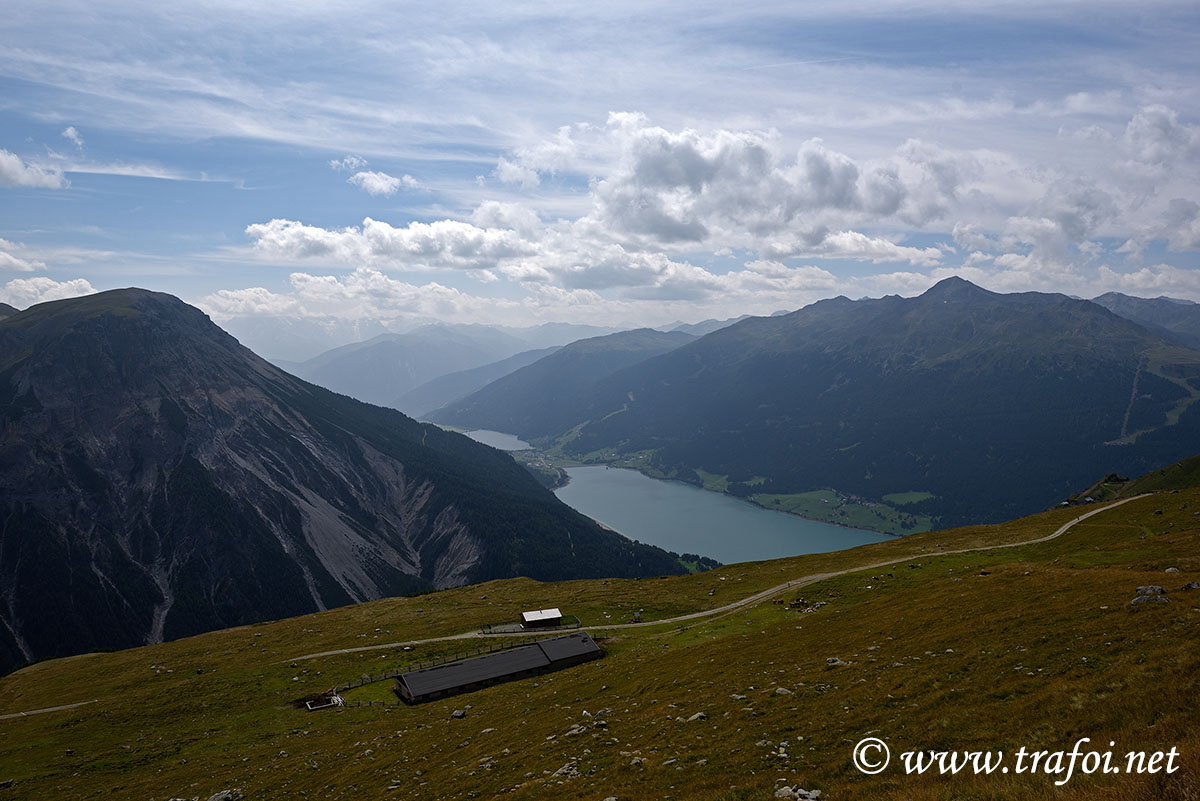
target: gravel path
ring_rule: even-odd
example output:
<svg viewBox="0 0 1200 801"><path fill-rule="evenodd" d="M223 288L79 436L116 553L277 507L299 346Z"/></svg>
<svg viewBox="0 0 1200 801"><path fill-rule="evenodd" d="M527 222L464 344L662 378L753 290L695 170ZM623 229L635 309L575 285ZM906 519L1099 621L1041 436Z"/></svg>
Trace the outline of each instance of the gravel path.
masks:
<svg viewBox="0 0 1200 801"><path fill-rule="evenodd" d="M627 624L607 624L595 627L604 631L637 628L684 622L720 615L753 605L793 589L806 586L834 577L864 571L868 571L909 561L918 557L914 554L902 557L832 572L811 574L783 583L723 606L668 618ZM326 651L298 656L283 661L292 662L345 654L475 638L513 636L529 636L529 632L485 635L477 630L459 634ZM1143 494L1120 500L1091 510L1071 520L1047 536L1019 542L932 552L922 556L933 557L978 552L1025 546L1050 541L1064 534L1077 524L1093 516L1147 495Z"/></svg>

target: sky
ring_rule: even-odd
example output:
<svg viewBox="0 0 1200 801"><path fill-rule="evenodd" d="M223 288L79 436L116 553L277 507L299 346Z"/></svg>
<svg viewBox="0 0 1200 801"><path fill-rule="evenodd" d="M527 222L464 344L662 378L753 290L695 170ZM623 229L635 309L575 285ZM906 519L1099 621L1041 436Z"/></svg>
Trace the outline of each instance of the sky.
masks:
<svg viewBox="0 0 1200 801"><path fill-rule="evenodd" d="M41 0L7 4L0 32L0 300L17 306L129 285L169 292L201 307L216 320L271 315L333 320L377 319L396 326L424 320L525 325L556 321L633 327L792 310L821 298L916 294L954 274L996 291L1056 291L1090 298L1109 291L1200 300L1200 8L1195 2L771 2L740 9L727 2L485 3L307 2L127 2Z"/></svg>

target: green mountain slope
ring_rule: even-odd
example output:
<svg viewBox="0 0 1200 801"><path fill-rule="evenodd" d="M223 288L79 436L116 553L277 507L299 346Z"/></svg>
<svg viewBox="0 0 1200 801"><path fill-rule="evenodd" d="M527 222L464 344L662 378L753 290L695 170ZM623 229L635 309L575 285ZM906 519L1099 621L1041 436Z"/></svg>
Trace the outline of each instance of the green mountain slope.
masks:
<svg viewBox="0 0 1200 801"><path fill-rule="evenodd" d="M1010 517L1051 505L1106 471L1136 474L1183 457L1200 445L1200 355L1088 302L1038 292L1000 296L958 279L947 279L920 297L822 301L786 316L749 319L607 377L558 417L543 415L542 431L560 436L565 453L576 456L603 451L653 454L647 462L656 473L699 482L699 472L728 480L729 491L768 503L826 487L876 502L889 495L907 500L904 512L940 518L942 525Z"/></svg>
<svg viewBox="0 0 1200 801"><path fill-rule="evenodd" d="M1150 299L1134 297L1114 292L1110 292L1093 299L1093 302L1106 308L1114 313L1138 323L1192 348L1200 348L1200 305L1190 301L1161 297Z"/></svg>
<svg viewBox="0 0 1200 801"><path fill-rule="evenodd" d="M1200 770L1200 662L1193 633L1200 624L1200 591L1183 588L1200 577L1200 490L1192 486L1097 511L1048 541L1085 510L1055 510L1005 524L920 534L844 552L732 566L688 577L547 584L510 579L413 598L385 600L138 649L45 662L0 679L0 715L89 701L83 706L0 721L1 792L21 799L201 797L239 787L247 798L562 799L632 798L731 801L771 798L780 786L822 790L823 798L928 801L989 799L1085 801L1192 798ZM604 660L415 707L388 707L390 681L348 690L349 707L310 712L289 705L352 680L486 645L487 641L439 640L549 604L578 615L607 651ZM1013 767L1017 750L1066 751L1086 736L1085 748L1114 752L1119 774L1030 772L905 775L901 754L920 750L1001 751ZM856 743L872 735L891 748L892 764L876 776L855 771L851 758ZM1126 773L1127 752L1166 753L1176 748L1175 773ZM1162 585L1169 601L1133 606L1137 586ZM781 589L744 606L728 606L774 586ZM649 626L620 627L639 608ZM705 609L717 613L674 622L654 623ZM964 553L953 550L1032 542Z"/></svg>
<svg viewBox="0 0 1200 801"><path fill-rule="evenodd" d="M616 536L561 503L506 455L464 437L308 384L281 371L241 346L199 311L170 296L139 290L123 290L37 305L0 323L0 671L29 660L107 647L123 647L386 596L520 574L544 579L610 575L658 575L682 570L669 554Z"/></svg>
<svg viewBox="0 0 1200 801"><path fill-rule="evenodd" d="M431 421L464 427L484 428L515 434L523 438L533 438L560 433L579 421L579 409L587 407L595 387L606 377L621 369L670 351L694 340L692 336L679 332L662 332L651 329L639 329L573 342L553 354L493 382L482 389L426 416Z"/></svg>

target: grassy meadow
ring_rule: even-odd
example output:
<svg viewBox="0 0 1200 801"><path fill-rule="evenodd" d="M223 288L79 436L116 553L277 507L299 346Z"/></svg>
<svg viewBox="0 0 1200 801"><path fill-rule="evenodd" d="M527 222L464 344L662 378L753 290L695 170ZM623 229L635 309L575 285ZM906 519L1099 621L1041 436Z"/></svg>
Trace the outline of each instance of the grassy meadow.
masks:
<svg viewBox="0 0 1200 801"><path fill-rule="evenodd" d="M523 579L499 581L421 596L391 599L120 652L87 655L35 664L0 679L0 714L94 700L74 709L0 720L1 799L205 799L222 789L241 788L248 798L379 799L768 799L782 785L823 790L827 799L1200 799L1200 592L1180 589L1200 577L1200 489L1167 490L1094 516L1048 543L967 554L944 551L1044 537L1082 512L1079 508L1056 510L1002 525L926 533L843 552L737 565L678 578L541 583ZM607 651L606 658L571 669L415 707L368 706L307 712L293 703L359 677L478 647L479 640L418 641L476 630L483 623L512 620L520 610L556 605L580 618ZM1054 775L909 776L898 766L900 752L916 750L1067 750L1082 736L1116 752L1179 749L1173 775L1076 775L1059 788ZM648 622L718 607L789 580L893 560L904 560L789 590L751 606L679 623L620 629L639 608ZM894 762L878 776L863 775L850 762L854 744L870 735L889 743ZM1130 607L1136 586L1166 586L1171 603ZM388 681L348 692L349 700L392 700ZM391 644L396 646L308 658L313 653Z"/></svg>

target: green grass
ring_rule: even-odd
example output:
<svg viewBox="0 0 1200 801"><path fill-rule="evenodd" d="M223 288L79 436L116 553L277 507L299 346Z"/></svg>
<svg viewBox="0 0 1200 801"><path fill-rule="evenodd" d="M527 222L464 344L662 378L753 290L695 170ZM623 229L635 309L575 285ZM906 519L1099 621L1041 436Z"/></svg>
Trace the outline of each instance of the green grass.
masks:
<svg viewBox="0 0 1200 801"><path fill-rule="evenodd" d="M0 722L0 780L14 779L0 799L205 798L223 788L242 787L249 798L558 799L770 799L778 779L840 799L1041 799L1135 801L1195 799L1200 769L1200 652L1195 648L1200 596L1178 590L1200 573L1200 491L1189 489L1134 501L1085 521L1056 541L986 552L948 555L950 549L1042 537L1086 510L1056 510L1005 524L926 533L843 552L727 566L707 573L641 581L602 580L542 584L524 579L500 581L418 597L386 600L137 649L40 663L0 679L0 713L99 698L78 709ZM424 705L301 711L290 702L355 678L476 646L474 640L432 643L300 660L305 653L454 634L549 604L578 615L608 651L605 658L569 670ZM897 751L919 748L1066 749L1082 736L1130 750L1179 748L1183 770L1171 777L1077 777L1060 789L1046 776L916 777L891 769L875 777L859 774L849 764L853 744L871 732ZM615 629L641 607L647 620L718 606L794 577L899 559L904 561L798 588L758 605L683 624ZM1135 586L1166 585L1173 601L1159 608L1130 608ZM391 700L389 680L346 693L353 700ZM808 614L791 607L796 599L827 604ZM552 774L572 761L581 775L573 779ZM609 709L606 728L594 725L600 709ZM851 664L830 669L825 658L837 656Z"/></svg>
<svg viewBox="0 0 1200 801"><path fill-rule="evenodd" d="M898 505L907 505L937 497L931 493L922 491L907 491L909 492L884 494L881 499L888 503Z"/></svg>
<svg viewBox="0 0 1200 801"><path fill-rule="evenodd" d="M722 493L727 491L730 483L727 475L718 475L698 469L694 472L701 478L703 488L708 490Z"/></svg>
<svg viewBox="0 0 1200 801"><path fill-rule="evenodd" d="M864 528L890 534L907 534L929 531L932 527L931 517L906 513L887 504L848 498L833 490L819 490L804 493L786 494L774 494L758 493L750 496L749 500L765 508L786 512L809 518L857 528ZM902 496L920 496L928 493L909 492ZM901 503L911 503L921 499L915 497Z"/></svg>

